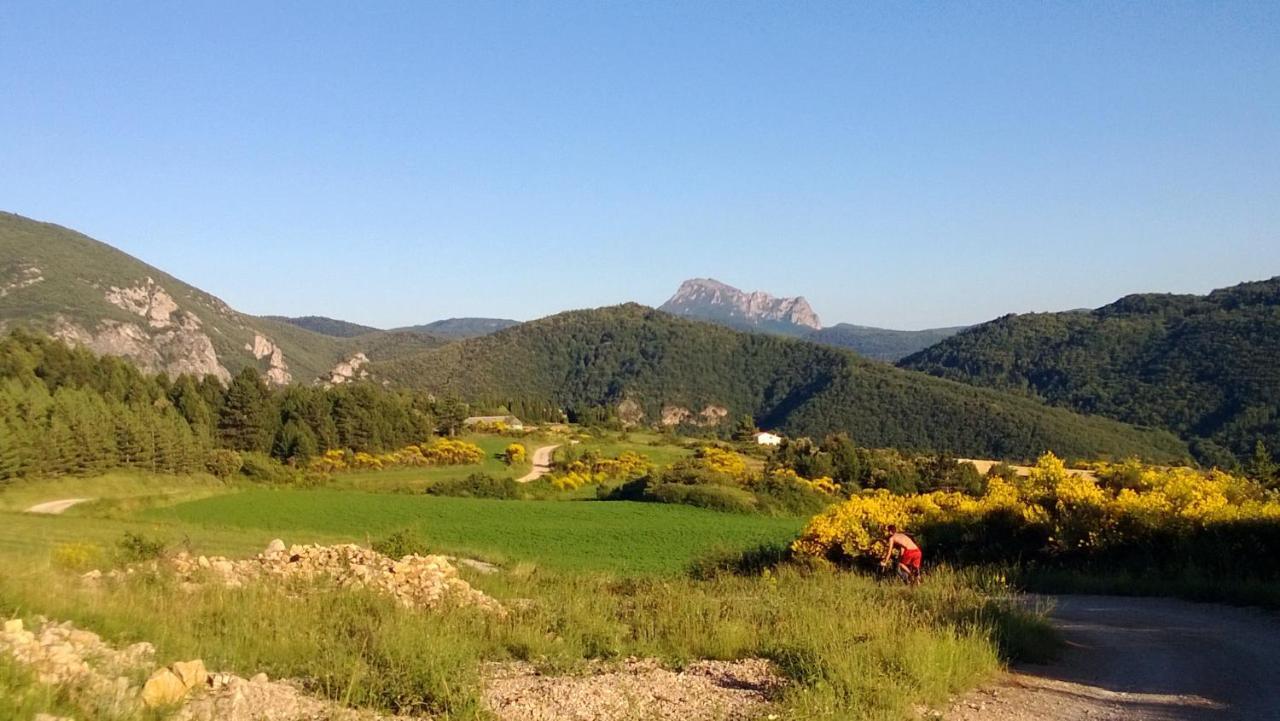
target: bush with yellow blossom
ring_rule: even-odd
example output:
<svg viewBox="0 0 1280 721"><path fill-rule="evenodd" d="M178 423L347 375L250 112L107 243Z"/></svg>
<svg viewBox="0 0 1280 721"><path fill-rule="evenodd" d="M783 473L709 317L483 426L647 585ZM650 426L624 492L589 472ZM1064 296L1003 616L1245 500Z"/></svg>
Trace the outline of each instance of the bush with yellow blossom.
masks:
<svg viewBox="0 0 1280 721"><path fill-rule="evenodd" d="M1046 453L1026 478L992 478L985 493L976 497L947 492L895 496L883 490L863 492L814 516L793 545L793 551L806 556L865 564L882 557L887 526L895 525L915 535L929 556L960 562L1048 562L1100 568L1196 568L1211 573L1243 573L1280 579L1280 498L1247 479L1216 470L1147 467L1136 464L1095 464L1093 474L1068 472L1061 460Z"/></svg>

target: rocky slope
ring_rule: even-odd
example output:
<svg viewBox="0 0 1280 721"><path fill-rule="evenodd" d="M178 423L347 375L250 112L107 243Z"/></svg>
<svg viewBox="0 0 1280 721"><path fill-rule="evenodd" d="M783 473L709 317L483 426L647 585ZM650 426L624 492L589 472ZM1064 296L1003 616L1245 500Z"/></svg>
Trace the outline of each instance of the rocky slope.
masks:
<svg viewBox="0 0 1280 721"><path fill-rule="evenodd" d="M658 309L675 315L714 322L742 330L757 330L792 335L802 335L822 327L818 316L803 297L776 297L761 291L745 292L713 279L699 278L684 281L675 294Z"/></svg>
<svg viewBox="0 0 1280 721"><path fill-rule="evenodd" d="M108 245L60 226L0 211L0 333L18 327L41 331L98 353L124 357L146 371L179 374L213 375L225 381L245 366L257 368L270 383L313 382L352 373L348 380L361 377L358 367L365 362L358 354L380 360L438 345L442 341L409 334L374 333L354 338L339 338L307 330L289 322L239 313L221 300Z"/></svg>

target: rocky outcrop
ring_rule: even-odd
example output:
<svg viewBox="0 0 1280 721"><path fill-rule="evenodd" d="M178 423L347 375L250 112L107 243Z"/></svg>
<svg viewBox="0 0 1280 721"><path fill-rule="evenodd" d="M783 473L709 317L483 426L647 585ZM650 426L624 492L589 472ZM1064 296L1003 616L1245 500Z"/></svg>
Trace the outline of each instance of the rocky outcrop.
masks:
<svg viewBox="0 0 1280 721"><path fill-rule="evenodd" d="M369 374L365 367L369 362L368 357L362 352L358 352L350 358L337 364L331 371L327 383L334 385L350 382L355 380L367 378Z"/></svg>
<svg viewBox="0 0 1280 721"><path fill-rule="evenodd" d="M220 362L211 340L203 331L201 320L197 315L181 309L171 295L150 277L143 284L127 287L111 287L104 292L104 299L112 305L140 318L140 322L128 322L106 317L90 327L63 316L55 317L52 334L65 342L85 347L97 354L124 357L150 373L208 375L213 375L224 381L230 380L231 374Z"/></svg>
<svg viewBox="0 0 1280 721"><path fill-rule="evenodd" d="M4 298L15 291L32 286L44 280L42 272L39 268L33 265L19 265L8 277L0 283L0 298Z"/></svg>
<svg viewBox="0 0 1280 721"><path fill-rule="evenodd" d="M664 311L677 315L712 321L742 328L776 330L791 330L797 333L820 329L821 324L817 315L803 297L776 297L760 291L746 292L712 279L699 278L684 281L675 294L659 308Z"/></svg>
<svg viewBox="0 0 1280 721"><path fill-rule="evenodd" d="M165 373L173 377L185 373L199 376L212 375L225 382L230 380L232 374L220 363L210 338L200 330L199 319L188 313L181 322L158 332L146 329L138 324L104 319L91 329L62 317L55 319L52 335L68 343L85 347L97 354L119 356L127 359L148 373Z"/></svg>
<svg viewBox="0 0 1280 721"><path fill-rule="evenodd" d="M149 276L143 284L127 288L111 287L106 291L105 298L108 302L131 313L144 317L152 328L168 328L176 324L199 327L199 320L189 313L180 310L179 305L165 289L158 284Z"/></svg>
<svg viewBox="0 0 1280 721"><path fill-rule="evenodd" d="M640 424L644 419L645 415L644 410L640 403L632 399L625 399L618 404L616 412L618 418L625 426L632 426Z"/></svg>
<svg viewBox="0 0 1280 721"><path fill-rule="evenodd" d="M264 374L269 383L282 386L287 385L291 382L292 378L281 350L272 340L256 332L252 342L245 345L245 350L250 351L257 360L267 359L268 367Z"/></svg>
<svg viewBox="0 0 1280 721"><path fill-rule="evenodd" d="M668 405L663 407L661 415L661 425L666 426L674 426L684 424L690 424L702 427L713 427L719 425L729 414L728 409L722 406L708 405L696 414L687 408L679 406Z"/></svg>

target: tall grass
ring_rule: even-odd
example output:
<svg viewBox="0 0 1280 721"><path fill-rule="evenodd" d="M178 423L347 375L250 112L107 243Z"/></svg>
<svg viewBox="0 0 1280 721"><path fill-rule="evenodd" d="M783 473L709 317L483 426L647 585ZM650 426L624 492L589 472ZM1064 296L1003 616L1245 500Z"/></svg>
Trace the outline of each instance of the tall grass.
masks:
<svg viewBox="0 0 1280 721"><path fill-rule="evenodd" d="M264 584L237 590L209 587L183 592L167 576L143 574L118 587L86 588L75 577L42 570L0 578L0 614L71 619L118 642L152 641L162 662L200 657L212 668L303 679L314 692L351 705L461 719L483 717L481 661L527 660L550 672L572 671L588 660L653 655L676 667L695 659L770 658L791 681L776 702L789 717L811 719L903 719L913 704L942 702L949 694L979 682L999 668L1003 636L1041 623L1007 603L995 601L960 576L940 571L919 588L909 589L851 574L787 567L752 576L622 578L605 575L566 575L525 566L515 572L476 578L473 583L501 599L519 599L506 619L463 608L439 613L409 611L375 594L355 591L324 592L302 585Z"/></svg>

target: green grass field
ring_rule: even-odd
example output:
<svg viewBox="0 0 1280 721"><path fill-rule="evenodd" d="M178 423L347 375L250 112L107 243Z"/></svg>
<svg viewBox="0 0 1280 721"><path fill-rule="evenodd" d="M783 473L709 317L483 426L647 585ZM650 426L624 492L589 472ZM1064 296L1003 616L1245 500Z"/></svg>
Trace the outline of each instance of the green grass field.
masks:
<svg viewBox="0 0 1280 721"><path fill-rule="evenodd" d="M473 721L491 718L480 702L485 661L529 660L548 673L580 670L583 660L652 656L676 666L696 658L769 657L791 681L776 703L783 718L900 720L913 717L915 704L936 704L995 673L1001 659L1046 647L1046 626L1001 599L1008 591L942 571L917 590L831 569L784 566L764 574L697 576L681 573L702 556L791 540L805 520L724 513L676 505L584 500L513 501L389 493L431 480L421 469L345 475L323 489L282 488L222 483L209 476L165 477L123 472L93 478L22 482L0 490L0 590L0 617L44 615L73 621L119 644L144 639L155 644L162 662L195 657L241 674L305 679L314 693L367 709L426 712L434 718ZM126 532L164 541L168 550L247 557L277 536L289 543L369 542L406 529L435 551L498 561L507 571L487 577L462 569L463 576L499 600L522 599L517 612L500 621L472 613L425 614L405 609L375 594L349 590L300 593L264 585L233 591L214 586L182 594L164 577L98 589L80 582L78 572L123 564L118 544ZM19 668L0 666L0 713L27 720L38 710L97 718L70 695L49 692ZM659 464L681 457L686 449L613 437L594 441L609 456L628 449L650 450ZM27 515L18 509L68 496L98 498L58 516ZM473 466L425 471L463 475L496 462L492 459ZM483 444L495 452L509 440L491 436ZM71 551L83 551L86 559L70 565Z"/></svg>
<svg viewBox="0 0 1280 721"><path fill-rule="evenodd" d="M626 573L679 571L694 558L716 548L742 549L763 543L786 542L798 532L803 519L728 514L681 506L624 502L568 501L518 501L381 494L326 490L251 490L146 510L141 517L175 528L185 526L206 530L246 529L262 541L278 536L292 543L319 538L376 539L399 529L411 529L440 551L469 554L500 561L530 561L565 570L593 570Z"/></svg>

